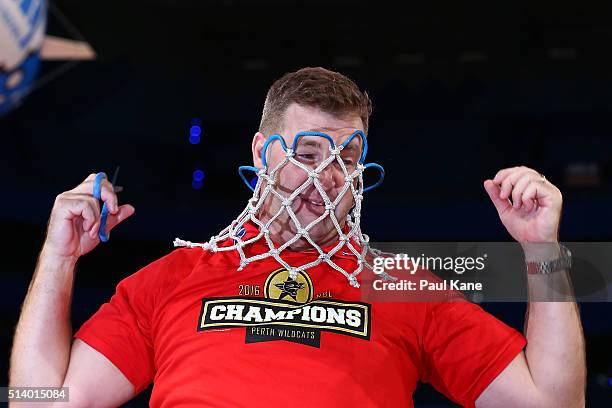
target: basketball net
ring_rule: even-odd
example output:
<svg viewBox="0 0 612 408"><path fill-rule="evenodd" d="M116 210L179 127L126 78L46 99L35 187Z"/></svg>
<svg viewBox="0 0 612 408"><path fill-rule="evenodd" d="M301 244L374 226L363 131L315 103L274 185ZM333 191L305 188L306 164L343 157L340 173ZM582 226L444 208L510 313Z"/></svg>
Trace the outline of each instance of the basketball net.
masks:
<svg viewBox="0 0 612 408"><path fill-rule="evenodd" d="M195 243L176 238L173 246L199 247L213 252L236 251L240 258L239 272L250 263L272 257L289 272L290 279L295 280L298 273L324 263L345 276L352 287L359 288L357 276L364 268L373 269L366 256L379 256L383 253L369 246L369 237L361 231L360 224L363 193L381 184L384 177L384 170L380 165L373 163L363 164L367 153L367 141L363 131L356 131L341 144L337 146L328 134L317 132L300 132L295 136L292 147L288 148L281 135L273 135L268 138L262 150L262 169L244 165L239 168L239 173L244 182L254 191L246 207L235 220L206 243ZM292 208L295 199L312 185L317 190L324 203L325 211L317 218L303 226ZM313 261L297 266L288 264L282 257L283 251L301 239L306 240L318 253L318 257ZM305 172L307 179L289 195L278 190L278 173L284 166L295 166ZM338 239L335 245L325 252L311 237L309 231L316 225L326 219L330 219L336 231ZM310 165L296 159L296 151L307 138L312 142L315 138L320 145L329 144L329 154L321 155L321 160ZM341 170L345 181L337 196L333 200L329 197L319 179L320 174L327 168L336 164ZM295 228L296 234L278 247L270 237L270 226L286 212ZM363 147L357 164L346 164L341 153L351 142L355 143L359 137ZM266 154L269 144L276 141L280 143L284 151L284 158L270 169L266 159ZM354 205L346 217L344 230L335 213L336 208L347 193L352 195ZM350 252L356 259L356 267L352 270L346 270L333 261L332 256L340 251ZM276 200L281 204L277 212L265 221L259 218L262 207L269 198ZM363 173L366 168L376 168L380 174L379 180L373 185L364 188ZM268 251L246 257L244 248L263 239L267 245ZM250 222L257 226L260 231L254 236L243 241L244 225ZM256 171L257 181L253 188L244 175L244 171ZM378 275L383 280L396 280L388 274L384 273ZM227 246L218 244L232 238L234 244Z"/></svg>

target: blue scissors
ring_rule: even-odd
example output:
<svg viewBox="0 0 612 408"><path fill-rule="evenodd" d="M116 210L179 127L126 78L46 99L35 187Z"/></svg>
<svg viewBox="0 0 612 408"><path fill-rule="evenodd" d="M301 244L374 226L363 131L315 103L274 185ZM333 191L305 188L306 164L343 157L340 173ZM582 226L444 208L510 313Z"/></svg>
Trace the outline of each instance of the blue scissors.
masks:
<svg viewBox="0 0 612 408"><path fill-rule="evenodd" d="M98 234L101 242L107 242L109 238L106 229L106 224L109 211L106 202L104 202L101 210L100 219L100 225ZM94 180L93 195L96 199L101 200L101 183L103 179L107 179L107 175L103 172L98 172ZM119 165L115 170L113 178L111 183L113 187L114 192L117 193L121 192L123 188L115 185L116 183L120 167Z"/></svg>

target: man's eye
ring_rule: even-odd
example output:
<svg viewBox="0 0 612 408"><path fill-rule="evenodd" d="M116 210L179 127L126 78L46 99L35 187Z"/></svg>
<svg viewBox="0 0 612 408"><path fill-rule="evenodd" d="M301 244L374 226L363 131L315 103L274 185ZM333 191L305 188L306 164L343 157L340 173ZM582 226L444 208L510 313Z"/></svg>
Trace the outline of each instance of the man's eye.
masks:
<svg viewBox="0 0 612 408"><path fill-rule="evenodd" d="M354 163L354 159L350 157L343 157L342 160L346 166L347 165L352 166Z"/></svg>
<svg viewBox="0 0 612 408"><path fill-rule="evenodd" d="M313 154L298 154L297 157L304 160L313 160L315 159L315 155Z"/></svg>

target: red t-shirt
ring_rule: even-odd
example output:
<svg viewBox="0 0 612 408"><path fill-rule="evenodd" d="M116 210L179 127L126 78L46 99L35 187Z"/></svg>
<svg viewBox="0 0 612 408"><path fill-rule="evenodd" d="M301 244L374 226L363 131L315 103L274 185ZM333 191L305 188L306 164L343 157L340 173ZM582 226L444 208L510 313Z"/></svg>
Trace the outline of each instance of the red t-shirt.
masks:
<svg viewBox="0 0 612 408"><path fill-rule="evenodd" d="M114 295L74 335L108 358L133 384L137 393L154 383L150 407L233 407L238 406L263 407L285 405L296 407L412 407L412 392L419 380L430 383L448 398L470 408L480 394L523 348L527 342L522 335L468 301L438 302L363 302L360 289L349 285L346 278L325 263L299 274L296 280L289 279L287 271L271 258L255 262L238 272L239 258L235 251L213 253L199 248L181 248L152 263L120 282ZM290 265L302 265L317 253L283 251L282 256ZM340 251L332 259L350 271L354 269L355 257ZM256 243L246 250L247 255L263 252L266 245ZM361 284L372 273L365 269L358 277Z"/></svg>

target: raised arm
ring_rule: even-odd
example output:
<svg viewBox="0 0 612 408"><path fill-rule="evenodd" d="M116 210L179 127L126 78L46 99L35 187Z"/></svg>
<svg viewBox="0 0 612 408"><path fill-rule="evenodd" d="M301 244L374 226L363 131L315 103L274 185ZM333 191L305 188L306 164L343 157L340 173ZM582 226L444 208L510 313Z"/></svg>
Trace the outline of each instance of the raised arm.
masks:
<svg viewBox="0 0 612 408"><path fill-rule="evenodd" d="M79 258L94 249L99 242L97 233L100 221L100 205L93 195L94 173L76 187L57 196L51 213L45 242L39 256L36 268L25 299L15 333L10 361L9 387L53 387L70 386L70 404L62 403L61 407L76 406L115 406L133 396L133 387L118 369L102 355L79 340L71 344L72 332L70 318L70 308L76 264ZM107 224L108 231L134 213L134 208L129 205L119 206L112 185L106 180L102 180L101 197L109 209ZM20 402L19 407L27 406Z"/></svg>
<svg viewBox="0 0 612 408"><path fill-rule="evenodd" d="M584 341L578 308L572 296L568 270L560 270L548 275L528 275L530 299L525 330L528 344L524 353L520 353L506 369L485 389L476 402L476 407L583 407L585 403L585 378L586 374ZM527 261L541 262L557 259L561 254L557 239L562 203L561 192L535 170L523 166L501 170L493 180L486 180L484 186L495 206L502 222L514 239L522 244ZM556 293L563 295L552 298L544 294L553 287Z"/></svg>

